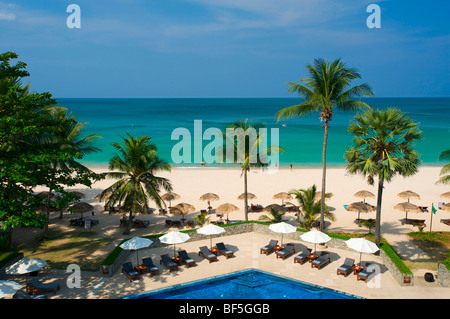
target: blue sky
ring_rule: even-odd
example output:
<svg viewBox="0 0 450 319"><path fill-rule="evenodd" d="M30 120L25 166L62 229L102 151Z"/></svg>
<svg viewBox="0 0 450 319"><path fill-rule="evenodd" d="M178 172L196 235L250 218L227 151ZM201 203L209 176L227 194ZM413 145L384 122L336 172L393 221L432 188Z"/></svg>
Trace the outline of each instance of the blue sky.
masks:
<svg viewBox="0 0 450 319"><path fill-rule="evenodd" d="M20 54L20 59L28 64L32 89L39 92L48 91L58 98L69 97L293 97L287 90L287 82L295 81L306 75L305 65L319 57L329 59L342 58L348 65L359 69L364 81L372 86L377 97L424 97L449 96L450 79L450 42L448 16L450 4L447 0L428 1L302 0L97 0L44 0L0 0L0 52L11 51ZM81 29L70 29L66 26L67 6L73 2L81 7ZM373 2L381 7L381 29L368 29L366 7Z"/></svg>

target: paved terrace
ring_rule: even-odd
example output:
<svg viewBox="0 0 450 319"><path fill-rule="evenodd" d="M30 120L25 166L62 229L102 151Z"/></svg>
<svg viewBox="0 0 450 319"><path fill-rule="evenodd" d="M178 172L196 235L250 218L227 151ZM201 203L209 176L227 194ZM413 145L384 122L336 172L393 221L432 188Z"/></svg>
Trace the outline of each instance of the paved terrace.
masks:
<svg viewBox="0 0 450 319"><path fill-rule="evenodd" d="M130 282L126 275L119 270L111 277L101 277L98 273L90 273L82 272L81 287L69 289L66 284L66 280L69 274L59 270L48 269L39 274L38 278L45 282L52 282L57 281L61 283L61 289L56 295L48 294L49 298L70 298L74 299L97 298L116 298L144 292L177 284L251 268L257 269L345 292L365 298L397 299L414 298L450 298L450 288L443 288L416 277L414 287L402 287L393 279L390 273L382 263L380 257L367 254L362 254L362 260L375 262L380 265L381 273L371 280L373 284L379 284L379 288L371 288L363 280L357 281L355 275L351 274L346 277L342 275L337 276L336 270L344 261L346 257L352 258L359 262L360 255L356 252L317 245L317 251L325 250L331 253L331 262L319 270L311 267L309 263L302 264L294 263L294 254L283 260L272 253L267 256L259 252L260 247L267 245L271 238L281 240L275 236L253 232L222 237L212 240L213 245L217 242L223 241L229 249L235 251L235 258L226 259L223 255L218 255L218 262L210 262L197 254L200 246L209 246L210 240L188 241L176 246L177 250L184 248L197 263L197 267L180 266L178 271L169 272L167 268L159 263L161 254L173 254L173 244L163 247L143 249L139 251L139 258L146 257L152 257L155 264L160 270L160 275L151 277L148 273L141 276L141 279ZM284 243L288 242L294 243L298 252L305 246L305 242L285 239ZM136 253L132 252L127 259L136 265ZM25 282L24 276L10 276L14 281ZM307 244L308 248L314 249L314 244Z"/></svg>

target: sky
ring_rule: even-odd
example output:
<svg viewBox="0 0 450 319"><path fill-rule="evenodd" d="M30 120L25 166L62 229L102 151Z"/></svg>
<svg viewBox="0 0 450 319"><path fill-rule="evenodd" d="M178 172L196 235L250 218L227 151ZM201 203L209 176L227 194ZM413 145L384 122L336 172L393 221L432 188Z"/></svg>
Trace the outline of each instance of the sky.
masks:
<svg viewBox="0 0 450 319"><path fill-rule="evenodd" d="M19 60L27 63L31 76L24 82L31 82L31 90L39 92L51 92L55 98L75 98L232 97L295 97L288 91L287 82L295 82L307 75L305 66L318 58L330 60L340 58L349 66L357 68L362 76L362 81L371 84L376 97L448 97L450 84L450 42L448 16L450 5L448 0L421 1L375 0L132 0L44 0L0 0L0 52L14 51L19 55ZM368 28L366 21L371 14L366 8L371 4L377 4L381 9L380 18L382 28ZM69 28L66 21L73 12L66 12L69 4L77 4L81 10L81 28Z"/></svg>

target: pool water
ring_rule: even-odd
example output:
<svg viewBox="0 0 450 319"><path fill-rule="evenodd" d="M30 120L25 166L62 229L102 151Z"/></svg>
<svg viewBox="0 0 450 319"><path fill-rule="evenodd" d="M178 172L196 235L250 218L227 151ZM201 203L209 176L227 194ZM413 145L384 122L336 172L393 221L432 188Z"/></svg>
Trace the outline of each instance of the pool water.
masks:
<svg viewBox="0 0 450 319"><path fill-rule="evenodd" d="M327 288L315 285L254 269L249 269L228 274L163 288L147 292L123 297L126 299L358 299L359 297Z"/></svg>

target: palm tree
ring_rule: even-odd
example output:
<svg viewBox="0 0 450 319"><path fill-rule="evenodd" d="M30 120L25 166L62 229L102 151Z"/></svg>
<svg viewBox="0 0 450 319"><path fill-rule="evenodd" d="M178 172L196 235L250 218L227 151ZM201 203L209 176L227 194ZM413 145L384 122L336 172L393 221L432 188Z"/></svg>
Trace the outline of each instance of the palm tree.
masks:
<svg viewBox="0 0 450 319"><path fill-rule="evenodd" d="M440 172L440 176L443 176L435 183L444 184L450 184L450 174L447 173L450 173L450 163L448 164L447 164L442 168ZM442 161L450 161L450 149L449 149L440 153L439 160Z"/></svg>
<svg viewBox="0 0 450 319"><path fill-rule="evenodd" d="M210 217L206 216L209 214L206 212L205 213L201 213L197 215L194 219L198 224L199 226L203 226L210 221Z"/></svg>
<svg viewBox="0 0 450 319"><path fill-rule="evenodd" d="M322 200L316 201L315 196L316 198L317 188L315 184L311 188L305 189L292 190L288 193L293 196L297 200L299 204L298 217L302 217L303 222L298 218L298 223L303 227L308 230L312 228L315 223L320 220L321 210L321 204ZM328 213L323 217L333 221L335 220L335 216L331 213ZM331 198L332 194L330 193L325 194L325 198ZM324 206L327 211L329 209L325 206Z"/></svg>
<svg viewBox="0 0 450 319"><path fill-rule="evenodd" d="M164 203L159 195L162 190L168 191L172 191L172 186L168 179L154 175L161 171L170 171L170 164L164 160L160 159L157 154L157 147L151 142L151 138L146 136L135 138L127 133L128 139L122 137L124 144L123 146L117 143L111 144L117 149L119 154L115 154L111 159L109 163L109 168L112 172L104 173L105 177L116 179L118 180L102 192L101 198L105 195L109 193L111 194L105 205L111 207L120 204L123 209L129 212L129 216L127 222L127 226L123 234L129 234L133 217L137 212L148 212L148 200L153 200L160 209Z"/></svg>
<svg viewBox="0 0 450 319"><path fill-rule="evenodd" d="M357 98L365 96L373 96L372 90L369 85L365 83L356 86L350 87L352 80L360 79L361 77L356 68L349 68L339 59L329 62L323 59L316 59L312 65L307 65L309 76L304 78L300 79L300 83L289 83L289 92L294 92L306 100L300 104L288 107L281 110L276 114L277 121L294 117L304 116L313 112L320 112L320 119L324 124L324 134L322 160L323 162L322 183L321 194L322 192L321 209L321 224L320 228L323 232L324 218L324 205L326 190L326 153L329 125L329 123L332 119L334 109L347 112L351 112L371 108L366 104Z"/></svg>
<svg viewBox="0 0 450 319"><path fill-rule="evenodd" d="M378 177L378 189L376 213L375 236L375 242L379 247L381 236L380 230L381 220L381 210L383 190L385 182L389 182L397 175L405 177L414 175L418 171L419 163L419 155L413 148L413 143L421 138L421 133L418 127L418 123L413 122L405 113L398 109L392 108L384 110L369 110L363 113L359 113L354 117L355 122L351 122L348 128L348 132L354 134L353 145L345 152L346 167L349 173L359 173L366 177L369 184L374 185L374 178Z"/></svg>
<svg viewBox="0 0 450 319"><path fill-rule="evenodd" d="M253 125L246 119L245 121L238 121L228 126L227 129L234 129L235 137L230 138L227 133L224 136L224 143L226 144L230 143L233 148L233 152L228 152L227 145L224 146L225 152L218 152L222 153L226 161L230 161L241 165L242 174L244 177L244 201L245 221L248 221L248 173L252 167L268 167L267 156L266 158L268 152L280 152L284 150L280 147L276 146L271 146L266 149L260 150L260 142L267 137L258 132L259 128L262 128L263 124L260 123ZM250 135L253 130L255 136L250 137Z"/></svg>
<svg viewBox="0 0 450 319"><path fill-rule="evenodd" d="M81 138L84 129L87 123L77 121L77 117L73 116L71 112L67 113L68 109L60 106L51 106L43 108L41 112L46 116L50 117L58 125L55 125L55 130L52 135L43 135L32 141L44 147L47 145L55 145L62 150L69 150L73 152L78 153L80 158L87 154L99 151L100 149L94 146L95 139L100 138L99 134L92 134ZM77 172L77 174L88 174L93 177L95 175L90 169L78 162L76 158L72 157L62 161L54 162L51 166L55 169L69 170L69 168ZM62 212L69 204L68 199L63 196L56 196L56 202L60 211L60 218L62 218ZM54 189L49 188L48 195L46 199L47 207L47 218L49 221L50 207L50 196ZM48 226L47 222L44 232L44 238L47 236ZM76 195L75 199L80 199Z"/></svg>
<svg viewBox="0 0 450 319"><path fill-rule="evenodd" d="M285 212L278 211L277 209L273 208L270 211L270 215L272 216L265 215L261 215L259 218L259 220L267 221L271 223L278 223L283 222L283 218L285 214Z"/></svg>

